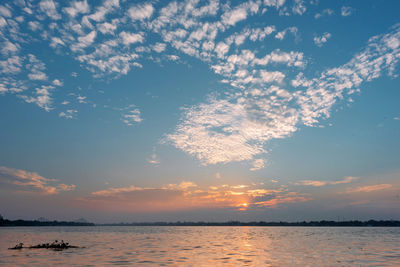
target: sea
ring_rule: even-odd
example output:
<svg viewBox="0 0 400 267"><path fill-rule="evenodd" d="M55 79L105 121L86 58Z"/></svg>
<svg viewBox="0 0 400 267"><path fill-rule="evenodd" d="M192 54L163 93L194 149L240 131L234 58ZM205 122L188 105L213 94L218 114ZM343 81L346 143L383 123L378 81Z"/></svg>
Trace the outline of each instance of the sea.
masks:
<svg viewBox="0 0 400 267"><path fill-rule="evenodd" d="M0 227L0 266L108 266L112 265L129 266L400 266L400 228L380 227L257 227L235 226L98 226L76 227ZM56 240L63 241L79 247L62 250L24 248L20 250L7 249L21 242L26 246L35 245L41 243L50 243Z"/></svg>

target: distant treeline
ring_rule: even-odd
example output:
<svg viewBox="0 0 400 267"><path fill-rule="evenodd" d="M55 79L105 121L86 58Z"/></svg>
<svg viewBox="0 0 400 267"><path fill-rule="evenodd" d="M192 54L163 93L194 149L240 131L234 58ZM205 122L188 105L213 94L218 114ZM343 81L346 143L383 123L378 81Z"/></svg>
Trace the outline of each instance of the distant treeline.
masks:
<svg viewBox="0 0 400 267"><path fill-rule="evenodd" d="M400 227L400 221L394 220L376 220L360 221L356 220L348 221L332 221L324 220L320 221L284 222L264 222L266 221L250 222L231 221L223 222L183 222L179 221L175 222L140 222L124 223L102 224L97 224L86 222L58 221L19 220L13 220L3 219L0 215L0 227L3 226L286 226L323 227Z"/></svg>
<svg viewBox="0 0 400 267"><path fill-rule="evenodd" d="M100 224L103 226L303 226L308 227L312 226L321 227L384 227L400 227L400 221L394 220L379 220L360 221L356 220L352 221L333 221L321 220L323 221L297 222L267 222L263 221L255 222L242 222L238 221L218 222L155 222L139 222L129 223L107 224Z"/></svg>
<svg viewBox="0 0 400 267"><path fill-rule="evenodd" d="M47 221L27 220L12 220L4 219L0 218L0 227L13 226L93 226L96 224L92 223L78 222L58 221Z"/></svg>

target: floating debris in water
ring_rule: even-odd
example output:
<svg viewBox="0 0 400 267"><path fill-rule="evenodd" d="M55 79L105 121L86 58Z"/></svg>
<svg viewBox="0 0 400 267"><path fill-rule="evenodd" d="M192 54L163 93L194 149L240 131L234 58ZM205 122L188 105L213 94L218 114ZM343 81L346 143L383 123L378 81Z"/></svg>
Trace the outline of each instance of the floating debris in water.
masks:
<svg viewBox="0 0 400 267"><path fill-rule="evenodd" d="M18 244L13 247L9 248L10 249L22 249L23 247L23 243L20 243Z"/></svg>
<svg viewBox="0 0 400 267"><path fill-rule="evenodd" d="M71 248L84 248L82 247L74 246L69 244L68 242L64 242L64 240L63 240L60 242L58 242L58 240L53 241L55 242L49 243L44 243L32 246L27 247L23 247L23 243L20 243L8 249L20 249L24 248L37 249L44 248L48 249L61 250Z"/></svg>

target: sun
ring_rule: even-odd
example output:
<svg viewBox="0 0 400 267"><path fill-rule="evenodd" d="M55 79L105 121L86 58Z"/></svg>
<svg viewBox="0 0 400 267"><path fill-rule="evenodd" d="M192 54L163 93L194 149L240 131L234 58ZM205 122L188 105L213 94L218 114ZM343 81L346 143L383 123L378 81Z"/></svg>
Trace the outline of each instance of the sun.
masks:
<svg viewBox="0 0 400 267"><path fill-rule="evenodd" d="M245 202L237 205L238 209L238 210L242 210L243 211L247 209L248 207L248 203Z"/></svg>

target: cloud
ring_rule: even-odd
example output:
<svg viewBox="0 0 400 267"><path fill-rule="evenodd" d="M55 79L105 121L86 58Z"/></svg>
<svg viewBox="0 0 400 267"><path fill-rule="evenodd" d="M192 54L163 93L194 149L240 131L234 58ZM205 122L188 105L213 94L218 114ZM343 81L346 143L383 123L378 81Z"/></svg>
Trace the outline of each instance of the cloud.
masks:
<svg viewBox="0 0 400 267"><path fill-rule="evenodd" d="M349 176L342 180L334 181L327 181L309 180L302 180L299 182L298 182L294 184L300 185L311 186L315 187L319 187L329 185L346 184L354 181L358 179L357 177L353 177Z"/></svg>
<svg viewBox="0 0 400 267"><path fill-rule="evenodd" d="M65 46L64 40L63 42L60 38L56 37L52 37L51 40L50 46L54 48L56 48L58 46Z"/></svg>
<svg viewBox="0 0 400 267"><path fill-rule="evenodd" d="M154 11L154 9L152 5L148 3L146 4L133 6L127 11L128 15L133 21L138 20L142 20L147 19L151 17Z"/></svg>
<svg viewBox="0 0 400 267"><path fill-rule="evenodd" d="M1 49L1 53L5 56L16 54L20 49L20 45L18 44L11 43L10 41L6 41L2 43L3 47Z"/></svg>
<svg viewBox="0 0 400 267"><path fill-rule="evenodd" d="M28 74L28 78L31 80L37 80L44 81L48 79L47 75L43 72L46 68L45 64L41 61L37 59L35 55L31 54L28 54L28 58L29 62L26 66L26 67L31 73Z"/></svg>
<svg viewBox="0 0 400 267"><path fill-rule="evenodd" d="M117 28L117 24L119 21L120 20L116 20L112 23L106 22L98 24L97 25L98 30L103 34L113 34L114 32Z"/></svg>
<svg viewBox="0 0 400 267"><path fill-rule="evenodd" d="M254 171L259 170L263 168L264 168L265 164L265 160L261 159L258 159L254 160L252 168L249 169L252 171Z"/></svg>
<svg viewBox="0 0 400 267"><path fill-rule="evenodd" d="M35 172L29 172L24 170L8 168L0 165L0 182L5 183L7 187L11 186L15 189L20 191L33 192L38 192L42 194L49 195L57 194L63 191L70 191L75 189L77 187L74 185L67 185L65 184L49 185L58 181L55 179L49 179L42 176Z"/></svg>
<svg viewBox="0 0 400 267"><path fill-rule="evenodd" d="M262 70L260 70L260 76L263 82L267 83L276 82L281 83L285 77L285 76L282 72L276 71L270 72Z"/></svg>
<svg viewBox="0 0 400 267"><path fill-rule="evenodd" d="M304 14L306 11L307 10L305 6L305 1L303 0L294 0L294 4L292 8L292 12L295 14L300 15Z"/></svg>
<svg viewBox="0 0 400 267"><path fill-rule="evenodd" d="M313 40L314 40L314 42L318 47L322 47L328 40L329 39L331 38L331 34L327 32L326 32L321 36L315 36Z"/></svg>
<svg viewBox="0 0 400 267"><path fill-rule="evenodd" d="M177 128L175 133L167 136L175 146L189 154L195 156L205 164L227 163L235 161L252 160L255 156L266 152L263 147L264 143L273 138L281 138L286 137L296 130L295 125L297 121L295 110L284 106L277 103L289 101L291 97L283 90L277 87L270 87L267 91L260 94L275 95L276 99L271 102L265 100L263 96L257 96L258 92L254 93L253 97L248 97L235 95L228 99L221 99L211 98L207 103L198 105L187 110L182 121ZM275 102L275 108L269 108L273 106L273 102Z"/></svg>
<svg viewBox="0 0 400 267"><path fill-rule="evenodd" d="M54 20L62 19L61 18L61 17L57 10L57 6L56 3L53 2L53 0L42 0L39 4L39 6L40 10L46 14L49 17Z"/></svg>
<svg viewBox="0 0 400 267"><path fill-rule="evenodd" d="M86 0L82 1L73 1L70 5L69 7L63 8L63 11L69 15L70 17L74 17L78 15L79 14L83 14L88 13L90 12L90 8Z"/></svg>
<svg viewBox="0 0 400 267"><path fill-rule="evenodd" d="M81 36L77 38L78 42L72 45L71 48L72 51L82 50L82 49L87 47L91 45L94 41L97 35L96 31L92 31L86 35L82 36Z"/></svg>
<svg viewBox="0 0 400 267"><path fill-rule="evenodd" d="M367 193L377 191L384 190L394 187L390 184L375 184L377 185L362 186L354 188L348 188L346 191L346 193Z"/></svg>
<svg viewBox="0 0 400 267"><path fill-rule="evenodd" d="M36 31L41 29L42 27L42 25L37 21L30 21L29 23L28 21L28 26L32 31Z"/></svg>
<svg viewBox="0 0 400 267"><path fill-rule="evenodd" d="M215 53L216 52L219 58L223 58L225 54L229 51L229 45L228 45L223 42L220 42L216 45L215 49Z"/></svg>
<svg viewBox="0 0 400 267"><path fill-rule="evenodd" d="M52 84L56 86L62 86L63 84L63 82L57 79L53 80Z"/></svg>
<svg viewBox="0 0 400 267"><path fill-rule="evenodd" d="M165 51L166 47L166 44L162 43L157 43L151 48L158 53L160 53L164 51Z"/></svg>
<svg viewBox="0 0 400 267"><path fill-rule="evenodd" d="M227 25L234 25L239 21L243 20L247 18L247 10L243 8L237 8L229 12L226 12L222 17L222 22Z"/></svg>
<svg viewBox="0 0 400 267"><path fill-rule="evenodd" d="M78 95L77 94L76 99L78 102L78 103L83 104L87 103L86 99L88 98L85 96Z"/></svg>
<svg viewBox="0 0 400 267"><path fill-rule="evenodd" d="M179 56L175 55L167 55L167 57L169 60L176 61L180 59Z"/></svg>
<svg viewBox="0 0 400 267"><path fill-rule="evenodd" d="M296 27L289 27L287 28L282 31L277 33L275 36L276 39L283 40L285 37L287 32L288 32L292 33L295 38L297 39L298 37L298 28Z"/></svg>
<svg viewBox="0 0 400 267"><path fill-rule="evenodd" d="M46 74L40 71L36 71L36 72L28 74L29 79L32 80L47 80L47 78L48 78Z"/></svg>
<svg viewBox="0 0 400 267"><path fill-rule="evenodd" d="M300 72L306 67L308 60L301 51L272 50L267 51L243 48L248 40L253 42L262 41L270 35L282 40L288 32L297 33L297 27L291 27L277 33L275 25L253 28L245 22L242 29L235 28L251 16L264 14L267 8L274 7L287 14L289 9L282 0L249 1L233 6L228 3L221 4L217 1L173 1L156 10L154 2L125 7L118 0L103 1L99 6L90 7L87 1L70 1L63 10L63 20L57 10L57 4L50 0L44 0L39 2L39 10L25 9L23 14L33 14L25 19L26 25L40 34L56 52L71 55L96 78L109 75L113 78L126 74L135 67L141 68L140 60L144 58L143 53L154 53L146 58L154 60L166 59L177 61L180 55L166 55L166 47L196 58L208 64L210 69L221 76L221 81L234 87L225 95L211 95L202 103L185 109L175 131L167 137L176 147L200 159L203 164L212 164L246 160L262 166L260 156L268 152L266 145L272 139L289 137L302 125L313 126L330 115L332 107L340 99L348 100L350 95L356 93L362 82L378 78L385 69L392 76L399 59L399 27L395 26L389 34L372 37L366 47L349 62L341 66L323 71L320 76L308 79ZM5 77L0 80L0 92L25 93L17 95L27 102L34 103L46 110L52 109L52 93L58 85L44 82L49 79L44 63L39 61L26 63L33 58L29 55L22 55L25 49L23 39L26 33L19 33L19 23L7 14L8 10L3 10L4 15L11 19L3 20L9 31L1 49L3 58L0 62L0 71ZM132 124L142 121L140 111L133 109L122 114L123 122ZM303 14L306 10L305 1L295 0L292 7L293 14ZM329 32L315 38L315 43L322 46L330 37ZM22 73L26 79L18 82L12 76L25 71L24 65L28 73ZM161 37L147 44L145 39L147 35ZM44 19L43 12L56 21L41 23ZM62 117L72 116L66 111L59 111ZM292 73L298 73L295 79L288 81ZM329 15L330 11L326 9L319 13ZM31 21L36 17L39 21ZM33 36L39 34L30 32ZM135 44L140 44L140 50Z"/></svg>
<svg viewBox="0 0 400 267"><path fill-rule="evenodd" d="M2 5L0 5L0 15L4 17L11 17L12 15L11 11L10 10L10 9Z"/></svg>
<svg viewBox="0 0 400 267"><path fill-rule="evenodd" d="M42 85L42 86L35 89L34 96L32 96L20 95L20 97L28 103L34 103L45 110L45 111L49 111L53 109L52 107L52 103L53 101L51 97L51 93L55 88L54 86L50 86Z"/></svg>
<svg viewBox="0 0 400 267"><path fill-rule="evenodd" d="M184 109L182 117L174 132L165 136L177 148L199 159L204 165L242 161L253 161L255 157L267 152L264 146L269 140L288 137L297 131L299 125L313 126L321 119L329 117L332 107L338 100L355 93L363 81L370 81L380 76L383 70L387 70L391 76L400 56L400 26L396 25L390 33L385 34L371 38L365 49L356 55L347 63L339 67L326 70L317 78L307 80L301 72L292 83L293 88L305 87L305 89L291 91L277 86L254 87L242 86L251 83L257 84L260 80L244 70L257 66L263 66L271 64L283 64L289 67L303 67L305 64L302 53L292 51L288 53L276 50L266 55L262 58L258 58L250 51L243 50L241 54L228 56L225 61L211 67L217 73L227 77L227 82L242 89L221 97L211 95L207 101ZM232 78L232 73L236 73L236 78Z"/></svg>
<svg viewBox="0 0 400 267"><path fill-rule="evenodd" d="M17 56L13 56L11 57L10 57L5 60L0 60L0 73L5 74L16 74L20 72L21 71L22 63L23 61L21 57Z"/></svg>
<svg viewBox="0 0 400 267"><path fill-rule="evenodd" d="M262 29L258 28L252 29L250 35L249 34L249 39L252 41L257 41L257 40L261 41L263 40L269 35L276 31L276 30L275 26L267 26Z"/></svg>
<svg viewBox="0 0 400 267"><path fill-rule="evenodd" d="M79 199L80 204L90 206L91 208L102 207L101 209L106 209L126 211L140 211L144 212L165 211L175 211L179 210L212 208L216 209L223 208L228 208L234 210L243 210L255 208L274 208L284 203L295 203L309 201L311 198L295 192L291 192L286 189L272 189L260 188L255 185L220 185L201 187L190 181L183 181L178 184L170 184L161 187L151 188L132 186L122 187L116 188L114 187L94 192L89 196Z"/></svg>
<svg viewBox="0 0 400 267"><path fill-rule="evenodd" d="M344 16L349 16L351 15L353 10L352 8L347 6L343 6L341 9L341 15Z"/></svg>
<svg viewBox="0 0 400 267"><path fill-rule="evenodd" d="M266 6L279 8L284 5L284 2L285 4L286 0L264 0L264 5Z"/></svg>
<svg viewBox="0 0 400 267"><path fill-rule="evenodd" d="M257 13L259 9L259 5L257 2L249 1L238 6L231 10L226 11L221 17L221 22L226 25L233 26L238 22L246 19L248 15L248 13Z"/></svg>
<svg viewBox="0 0 400 267"><path fill-rule="evenodd" d="M282 204L289 203L293 203L306 202L312 200L312 198L303 196L283 196L285 197L281 197L270 199L270 200L255 202L254 204L255 206L264 207L275 207Z"/></svg>
<svg viewBox="0 0 400 267"><path fill-rule="evenodd" d="M122 114L122 120L126 125L131 126L134 124L139 123L143 120L141 117L141 113L139 109L137 108L133 108Z"/></svg>
<svg viewBox="0 0 400 267"><path fill-rule="evenodd" d="M120 35L120 36L122 39L122 43L127 46L129 46L131 44L139 42L139 43L143 42L143 36L142 34L134 33L125 32L121 32Z"/></svg>
<svg viewBox="0 0 400 267"><path fill-rule="evenodd" d="M318 19L325 16L330 16L334 14L334 11L333 10L328 8L329 9L325 9L321 11L323 12L315 14L314 18L317 19Z"/></svg>
<svg viewBox="0 0 400 267"><path fill-rule="evenodd" d="M149 159L147 159L147 162L151 164L156 165L160 163L160 161L156 153L153 153Z"/></svg>
<svg viewBox="0 0 400 267"><path fill-rule="evenodd" d="M67 110L59 113L59 117L62 117L67 119L71 119L75 118L78 111L74 109L69 109Z"/></svg>

